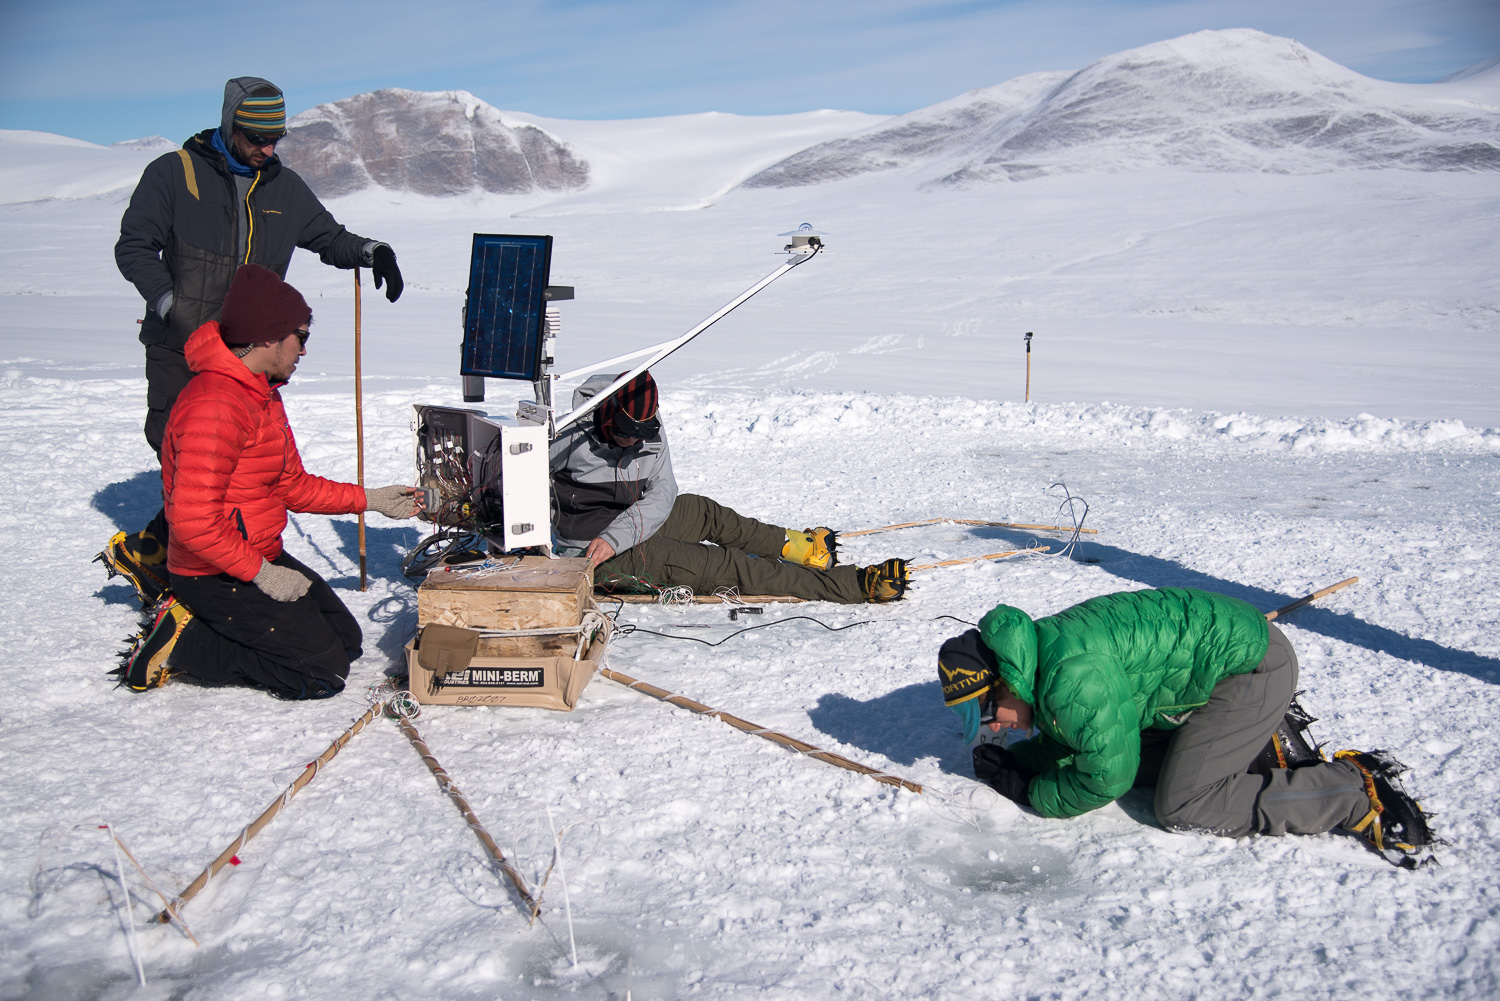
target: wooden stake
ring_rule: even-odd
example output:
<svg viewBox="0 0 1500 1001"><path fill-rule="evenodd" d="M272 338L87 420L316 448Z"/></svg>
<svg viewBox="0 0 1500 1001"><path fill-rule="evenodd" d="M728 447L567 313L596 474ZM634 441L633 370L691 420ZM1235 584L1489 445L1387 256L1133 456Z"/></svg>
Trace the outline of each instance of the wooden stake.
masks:
<svg viewBox="0 0 1500 1001"><path fill-rule="evenodd" d="M354 267L355 305L354 334L355 401L357 440L357 484L364 489L364 463L362 401L361 283L359 267ZM364 511L358 514L359 590L364 593L367 589L366 530Z"/></svg>
<svg viewBox="0 0 1500 1001"><path fill-rule="evenodd" d="M107 830L119 848L135 867L147 885L163 902L164 908L161 914L166 914L169 920L174 921L196 947L201 945L174 907L172 900L161 891L115 831L112 826L100 825Z"/></svg>
<svg viewBox="0 0 1500 1001"><path fill-rule="evenodd" d="M474 813L469 803L453 782L409 720L401 717L398 721L401 728L437 780L442 791L451 798L488 852L512 883L525 906L529 917L534 921L541 909L528 890L523 877L505 857L496 842Z"/></svg>
<svg viewBox="0 0 1500 1001"><path fill-rule="evenodd" d="M599 674L629 688L636 689L661 700L698 713L716 718L742 731L794 749L808 756L847 770L867 775L878 782L903 788L916 793L923 793L925 788L921 785L861 764L779 732L768 729L683 696L675 694L602 666Z"/></svg>
<svg viewBox="0 0 1500 1001"><path fill-rule="evenodd" d="M951 524L1071 533L1076 530L1072 527L1011 523L953 518L936 518L920 521L894 524L870 529L838 533L838 538L850 538L914 527L938 524ZM1085 528L1075 529L1083 534L1098 534L1098 530Z"/></svg>
<svg viewBox="0 0 1500 1001"><path fill-rule="evenodd" d="M1351 577L1330 586L1314 592L1278 609L1265 613L1265 617L1268 621L1276 619L1304 606L1321 597L1325 596L1359 581L1359 577Z"/></svg>
<svg viewBox="0 0 1500 1001"><path fill-rule="evenodd" d="M726 600L715 595L694 595L691 600L694 604L707 604L722 603L732 607L736 604L747 604L802 603L808 600L792 596L772 595L742 595L736 600ZM617 600L627 604L654 604L660 601L660 594L631 594L596 591L595 597Z"/></svg>
<svg viewBox="0 0 1500 1001"><path fill-rule="evenodd" d="M294 795L315 778L322 766L332 760L349 740L383 709L383 703L376 703L347 729L315 760L306 767L281 795L254 821L170 904L154 917L157 922L166 923L173 919L173 911L178 911L202 890L211 878L232 861L237 861L235 855L278 814Z"/></svg>
<svg viewBox="0 0 1500 1001"><path fill-rule="evenodd" d="M1028 332L1024 335L1026 356L1026 373L1025 396L1025 402L1029 402L1029 389L1031 369L1031 342L1034 335L1033 332Z"/></svg>
<svg viewBox="0 0 1500 1001"><path fill-rule="evenodd" d="M918 565L908 565L908 571L916 571L942 567L967 564L982 561L999 559L1025 553L1044 553L1049 551L1049 547L1045 546L1035 547L1035 548L1016 550Z"/></svg>

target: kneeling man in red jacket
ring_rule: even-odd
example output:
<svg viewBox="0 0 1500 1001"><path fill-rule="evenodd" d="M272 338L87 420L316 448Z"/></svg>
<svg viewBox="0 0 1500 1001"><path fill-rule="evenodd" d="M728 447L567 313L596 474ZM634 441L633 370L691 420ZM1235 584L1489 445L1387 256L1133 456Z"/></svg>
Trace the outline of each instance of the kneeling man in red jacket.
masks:
<svg viewBox="0 0 1500 1001"><path fill-rule="evenodd" d="M187 675L206 685L249 685L288 699L324 698L342 691L351 661L361 655L362 634L358 623L323 578L283 551L281 539L288 511L339 514L374 510L393 518L413 517L418 509L411 486L389 486L371 490L306 473L279 394L305 352L312 312L301 294L268 269L248 263L237 270L219 321L205 323L190 337L184 354L195 375L176 403L166 428L161 454L165 508L172 531L167 560L171 589L126 660L124 685L137 692L160 686L171 673Z"/></svg>

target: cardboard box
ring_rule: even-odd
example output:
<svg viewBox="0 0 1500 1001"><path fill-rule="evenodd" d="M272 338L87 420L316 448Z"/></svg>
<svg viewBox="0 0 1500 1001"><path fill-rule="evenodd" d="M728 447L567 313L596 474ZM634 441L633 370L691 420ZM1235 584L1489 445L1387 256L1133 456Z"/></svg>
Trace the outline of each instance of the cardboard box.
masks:
<svg viewBox="0 0 1500 1001"><path fill-rule="evenodd" d="M502 572L473 576L440 570L429 573L418 591L417 615L419 628L435 621L477 629L515 630L577 626L592 603L593 572L588 558L550 559L538 556L526 556L516 566Z"/></svg>
<svg viewBox="0 0 1500 1001"><path fill-rule="evenodd" d="M465 671L446 674L440 679L420 664L417 647L420 637L406 645L410 690L419 703L449 705L499 705L546 708L570 712L602 660L612 631L607 625L584 646L581 659L574 659L580 636L573 634L545 637L487 637L480 640L480 650ZM506 650L525 650L530 655L505 655Z"/></svg>

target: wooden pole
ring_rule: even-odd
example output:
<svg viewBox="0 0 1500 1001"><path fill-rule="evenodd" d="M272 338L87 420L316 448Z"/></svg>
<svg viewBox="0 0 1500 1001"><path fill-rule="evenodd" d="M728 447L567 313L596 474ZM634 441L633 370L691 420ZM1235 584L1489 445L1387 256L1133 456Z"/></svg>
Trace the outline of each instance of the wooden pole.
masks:
<svg viewBox="0 0 1500 1001"><path fill-rule="evenodd" d="M355 304L354 334L355 405L357 438L357 484L364 489L364 463L362 401L361 283L359 267L354 267ZM364 512L359 512L358 517L359 589L362 593L367 589L366 525Z"/></svg>
<svg viewBox="0 0 1500 1001"><path fill-rule="evenodd" d="M895 524L869 529L837 533L840 539L869 535L901 529L942 523L989 527L994 527L1071 533L1077 531L1083 534L1097 534L1099 530L1083 528L1075 529L1071 527L1027 524L952 518L936 518L920 521Z"/></svg>
<svg viewBox="0 0 1500 1001"><path fill-rule="evenodd" d="M807 599L783 595L742 595L735 599L725 599L715 595L694 595L690 602L696 604L726 604L732 607L737 604L755 605L785 603L805 603ZM659 594L614 593L606 591L595 591L597 597L619 601L624 604L658 604L661 599Z"/></svg>
<svg viewBox="0 0 1500 1001"><path fill-rule="evenodd" d="M496 842L474 813L469 803L434 756L416 729L408 719L400 718L398 722L401 728L437 780L442 791L451 798L488 852L512 883L525 906L529 916L533 921L541 910L528 890L523 877L505 857Z"/></svg>
<svg viewBox="0 0 1500 1001"><path fill-rule="evenodd" d="M916 793L923 793L925 788L921 785L858 763L782 733L768 729L683 696L675 694L602 666L599 671L602 676L671 704L708 716L716 718L742 731L794 749L808 756L847 770L867 775L878 782L903 788Z"/></svg>
<svg viewBox="0 0 1500 1001"><path fill-rule="evenodd" d="M1016 550L978 556L949 560L926 564L908 566L908 571L917 571L941 567L961 565L982 561L999 559L1025 553L1044 553L1049 551L1049 547L1045 546L1035 547L1035 548Z"/></svg>
<svg viewBox="0 0 1500 1001"><path fill-rule="evenodd" d="M1031 369L1031 343L1033 336L1033 332L1028 332L1024 334L1026 357L1026 371L1025 402L1029 402L1029 389Z"/></svg>
<svg viewBox="0 0 1500 1001"><path fill-rule="evenodd" d="M1276 619L1302 607L1321 597L1325 596L1359 581L1359 577L1351 577L1330 586L1314 592L1278 609L1265 613L1265 617L1268 621Z"/></svg>
<svg viewBox="0 0 1500 1001"><path fill-rule="evenodd" d="M315 778L322 766L332 760L349 740L383 709L383 703L376 703L347 729L316 759L308 765L279 797L230 844L175 900L154 917L157 922L166 923L206 886L209 880L231 861L237 862L236 854L278 814L294 795Z"/></svg>
<svg viewBox="0 0 1500 1001"><path fill-rule="evenodd" d="M176 922L179 927L193 943L198 948L201 944L175 909L171 900L159 888L115 831L112 826L106 823L98 826L106 830L119 848L135 867L148 887L163 901L164 909L161 913L168 915L168 919Z"/></svg>

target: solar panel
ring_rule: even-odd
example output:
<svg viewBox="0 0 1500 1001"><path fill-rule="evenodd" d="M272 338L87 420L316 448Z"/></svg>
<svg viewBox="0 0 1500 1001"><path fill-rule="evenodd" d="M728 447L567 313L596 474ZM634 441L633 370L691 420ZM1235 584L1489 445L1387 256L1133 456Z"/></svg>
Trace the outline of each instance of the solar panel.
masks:
<svg viewBox="0 0 1500 1001"><path fill-rule="evenodd" d="M461 359L461 374L530 381L542 378L542 349L545 315L545 290L548 286L552 236L474 234Z"/></svg>

